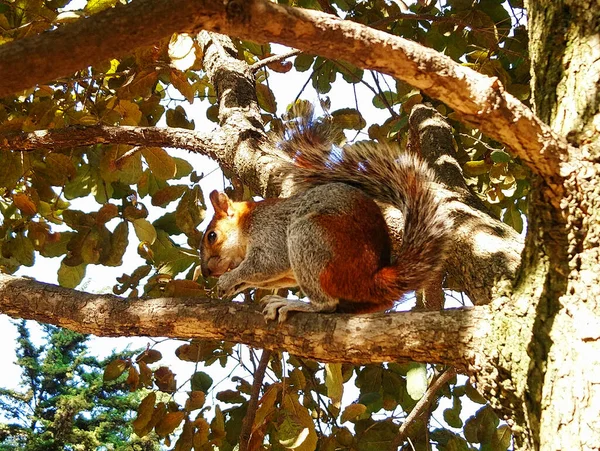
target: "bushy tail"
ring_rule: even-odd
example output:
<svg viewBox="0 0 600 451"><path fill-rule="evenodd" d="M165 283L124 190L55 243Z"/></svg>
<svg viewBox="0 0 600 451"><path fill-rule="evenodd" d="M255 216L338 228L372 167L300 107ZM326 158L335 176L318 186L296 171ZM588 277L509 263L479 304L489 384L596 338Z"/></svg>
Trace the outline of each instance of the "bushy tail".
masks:
<svg viewBox="0 0 600 451"><path fill-rule="evenodd" d="M287 140L279 146L294 159L282 169L301 190L317 185L335 182L341 182L357 187L374 199L390 204L400 209L404 216L404 230L402 244L394 264L379 272L380 283L400 295L409 290L421 288L443 265L449 234L449 221L435 195L434 188L435 174L424 161L414 155L403 153L394 145L361 142L356 144L338 147L333 144L332 136L310 127L309 122L298 122Z"/></svg>

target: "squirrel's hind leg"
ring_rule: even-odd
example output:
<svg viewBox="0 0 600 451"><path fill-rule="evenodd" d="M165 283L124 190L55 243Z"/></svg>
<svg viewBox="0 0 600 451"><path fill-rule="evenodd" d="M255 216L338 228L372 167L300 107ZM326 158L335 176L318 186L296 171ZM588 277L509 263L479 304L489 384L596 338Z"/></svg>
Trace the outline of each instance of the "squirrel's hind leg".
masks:
<svg viewBox="0 0 600 451"><path fill-rule="evenodd" d="M264 307L263 312L266 319L274 319L278 318L281 323L286 321L288 312L297 311L302 312L327 313L335 311L339 302L337 298L329 296L322 290L320 282L320 275L331 259L331 251L323 238L323 230L315 219L318 215L313 212L308 211L293 219L288 229L288 240L289 262L297 283L304 293L310 299L310 303L297 300L291 300L275 295L267 296L261 301Z"/></svg>

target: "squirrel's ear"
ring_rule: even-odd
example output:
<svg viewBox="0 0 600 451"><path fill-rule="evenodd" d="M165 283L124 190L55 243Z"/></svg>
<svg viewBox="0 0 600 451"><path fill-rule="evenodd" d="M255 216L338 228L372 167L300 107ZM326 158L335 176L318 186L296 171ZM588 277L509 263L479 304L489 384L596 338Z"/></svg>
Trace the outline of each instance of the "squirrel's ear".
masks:
<svg viewBox="0 0 600 451"><path fill-rule="evenodd" d="M221 215L228 216L232 211L232 204L227 194L218 192L217 190L213 190L209 195L209 198L212 204L215 211L215 215Z"/></svg>

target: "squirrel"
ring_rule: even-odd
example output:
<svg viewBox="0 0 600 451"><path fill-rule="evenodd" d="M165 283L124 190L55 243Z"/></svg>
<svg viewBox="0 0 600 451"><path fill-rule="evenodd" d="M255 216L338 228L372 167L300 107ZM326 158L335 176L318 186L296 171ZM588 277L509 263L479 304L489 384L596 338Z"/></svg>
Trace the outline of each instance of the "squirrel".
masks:
<svg viewBox="0 0 600 451"><path fill-rule="evenodd" d="M434 193L435 174L417 155L399 152L396 146L363 142L336 148L329 130L308 117L293 125L287 139L279 142L277 147L292 158L282 161L282 175L290 176L297 191L291 197L239 202L234 202L224 193L212 191L209 196L215 212L203 236L201 244L201 269L204 276L219 277L217 287L221 295L228 297L251 287L275 289L298 286L310 301L290 300L277 295L266 295L262 300L264 318L286 321L289 312L326 312L365 313L388 309L407 292L419 289L442 270L449 231L448 219ZM404 227L402 243L396 259L392 263L390 231L375 200L393 205L404 213Z"/></svg>

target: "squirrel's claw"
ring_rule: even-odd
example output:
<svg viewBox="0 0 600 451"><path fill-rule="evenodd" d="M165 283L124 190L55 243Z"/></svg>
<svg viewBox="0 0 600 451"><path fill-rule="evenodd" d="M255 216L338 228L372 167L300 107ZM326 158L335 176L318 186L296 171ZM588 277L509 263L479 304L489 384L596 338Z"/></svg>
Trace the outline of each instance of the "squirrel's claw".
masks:
<svg viewBox="0 0 600 451"><path fill-rule="evenodd" d="M280 296L274 295L269 295L262 298L260 302L263 308L262 312L266 320L276 320L280 323L286 322L288 310L285 305L289 304L289 300Z"/></svg>

